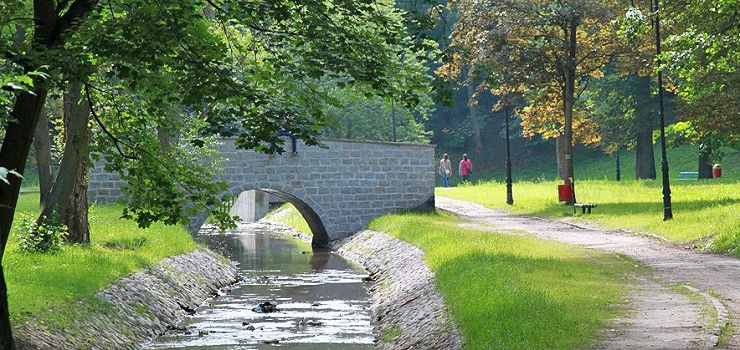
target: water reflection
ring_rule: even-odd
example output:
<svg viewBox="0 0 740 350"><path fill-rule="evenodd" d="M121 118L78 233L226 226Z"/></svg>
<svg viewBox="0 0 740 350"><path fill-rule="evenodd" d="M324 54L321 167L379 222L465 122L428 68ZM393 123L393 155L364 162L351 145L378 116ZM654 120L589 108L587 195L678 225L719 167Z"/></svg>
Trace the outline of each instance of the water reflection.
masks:
<svg viewBox="0 0 740 350"><path fill-rule="evenodd" d="M206 234L200 236L211 247L226 247L225 253L234 261L239 263L244 280L234 287L230 294L214 299L209 306L200 307L195 315L184 320L178 329L156 339L146 349L270 349L276 345L265 343L278 340L280 348L289 349L316 350L345 349L349 350L374 349L372 330L370 323L369 297L362 283L364 271L331 252L312 252L308 244L274 234L269 227L261 224L247 224L226 234ZM252 312L252 308L265 301L278 304L279 312L265 314Z"/></svg>

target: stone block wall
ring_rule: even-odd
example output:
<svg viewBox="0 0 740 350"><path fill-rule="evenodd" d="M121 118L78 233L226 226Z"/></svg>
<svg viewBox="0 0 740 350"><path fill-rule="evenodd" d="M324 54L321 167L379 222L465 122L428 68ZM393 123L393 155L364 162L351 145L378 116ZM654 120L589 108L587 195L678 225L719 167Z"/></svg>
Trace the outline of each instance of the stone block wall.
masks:
<svg viewBox="0 0 740 350"><path fill-rule="evenodd" d="M223 165L224 170L219 179L230 184L230 193L236 196L247 190L271 190L271 193L282 194L291 202L299 201L311 210L320 221L326 232L314 232L315 236L327 235L330 240L342 238L362 229L371 219L389 213L433 203L436 165L433 146L397 143L330 139L320 139L323 147L307 146L298 140L298 154L267 155L235 148L233 139L224 139L220 149L221 155L229 160ZM121 181L114 174L108 174L97 167L90 171L90 201L110 201L120 197ZM197 227L205 218L193 218ZM284 138L289 149L290 138Z"/></svg>

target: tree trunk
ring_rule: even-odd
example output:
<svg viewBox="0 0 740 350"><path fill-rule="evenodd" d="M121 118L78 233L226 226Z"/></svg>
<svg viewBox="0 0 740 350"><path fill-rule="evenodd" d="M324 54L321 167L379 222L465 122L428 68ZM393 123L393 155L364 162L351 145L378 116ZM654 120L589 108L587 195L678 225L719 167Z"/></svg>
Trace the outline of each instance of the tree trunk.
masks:
<svg viewBox="0 0 740 350"><path fill-rule="evenodd" d="M34 80L35 91L22 93L16 98L11 117L16 122L6 123L4 140L0 149L0 166L11 169L23 174L38 120L47 95L44 78L37 76ZM82 23L83 18L92 11L98 0L75 1L64 15L66 21L58 26L58 17L55 0L33 0L34 33L31 48L28 56L33 57L38 54L63 44L62 35L69 35L73 28ZM9 185L0 185L0 260L1 262L9 236L21 185L21 179L11 176ZM0 350L14 350L15 346L12 335L7 298L7 287L2 273L0 273Z"/></svg>
<svg viewBox="0 0 740 350"><path fill-rule="evenodd" d="M564 158L565 184L573 184L574 177L573 162L573 132L572 128L573 122L573 109L575 101L576 63L576 48L577 40L576 31L578 24L578 18L570 18L566 32L566 48L567 60L564 71L564 88L564 127L563 138Z"/></svg>
<svg viewBox="0 0 740 350"><path fill-rule="evenodd" d="M32 93L26 92L19 95L16 100L11 116L16 122L6 124L5 135L0 152L0 167L11 169L23 174L35 131L35 127L46 98L47 90L39 89ZM1 262L8 239L21 186L21 179L14 176L9 176L10 185L0 184L0 260ZM0 275L0 323L0 350L15 349L10 326L7 292L4 276Z"/></svg>
<svg viewBox="0 0 740 350"><path fill-rule="evenodd" d="M556 137L556 154L558 174L559 178L565 181L567 180L567 175L565 160L566 149L565 148L565 139L563 135Z"/></svg>
<svg viewBox="0 0 740 350"><path fill-rule="evenodd" d="M85 244L89 243L89 227L87 217L88 204L87 199L86 166L89 134L89 126L90 108L87 102L81 99L82 85L81 81L72 81L64 95L64 109L65 147L61 164L50 195L46 204L37 222L41 223L52 217L55 211L57 211L60 221L68 227L68 238L70 242Z"/></svg>
<svg viewBox="0 0 740 350"><path fill-rule="evenodd" d="M647 77L641 77L635 86L636 92L635 100L637 101L635 108L636 115L635 122L635 131L636 143L635 150L636 158L635 179L656 179L656 173L653 140L653 117L654 113L652 103L652 96L650 88L650 79Z"/></svg>
<svg viewBox="0 0 740 350"><path fill-rule="evenodd" d="M9 320L9 308L7 296L7 287L4 276L2 264L0 264L0 335L0 349L15 349L15 345L13 341L12 332Z"/></svg>
<svg viewBox="0 0 740 350"><path fill-rule="evenodd" d="M469 145L475 153L479 153L482 147L480 131L480 127L478 118L476 105L472 101L475 92L475 88L473 80L469 78L467 86L468 99L469 113L469 119L472 131L471 138L471 144Z"/></svg>
<svg viewBox="0 0 740 350"><path fill-rule="evenodd" d="M699 154L698 175L699 179L709 179L713 178L712 165L710 158L712 152L712 148L710 143L702 143L699 148Z"/></svg>
<svg viewBox="0 0 740 350"><path fill-rule="evenodd" d="M49 124L45 107L43 108L35 129L34 140L33 142L36 154L39 178L40 198L40 205L43 207L51 190L53 182L53 170L52 166L50 134Z"/></svg>

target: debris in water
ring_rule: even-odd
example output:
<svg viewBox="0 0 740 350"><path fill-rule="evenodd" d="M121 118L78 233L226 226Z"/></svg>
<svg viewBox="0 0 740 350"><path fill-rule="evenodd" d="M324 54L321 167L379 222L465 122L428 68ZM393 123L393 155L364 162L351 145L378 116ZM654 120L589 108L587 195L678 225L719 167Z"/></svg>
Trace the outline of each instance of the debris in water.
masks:
<svg viewBox="0 0 740 350"><path fill-rule="evenodd" d="M269 302L260 303L259 306L253 308L252 310L253 312L262 313L270 313L280 311L277 307L277 305L273 304L268 301Z"/></svg>
<svg viewBox="0 0 740 350"><path fill-rule="evenodd" d="M324 324L320 321L310 320L305 317L303 317L303 318L296 321L296 327L301 328L305 328L305 326L320 326Z"/></svg>
<svg viewBox="0 0 740 350"><path fill-rule="evenodd" d="M188 307L188 306L183 304L179 301L176 301L177 303L181 308L183 310L187 313L186 314L191 316L195 314L197 312L192 308Z"/></svg>

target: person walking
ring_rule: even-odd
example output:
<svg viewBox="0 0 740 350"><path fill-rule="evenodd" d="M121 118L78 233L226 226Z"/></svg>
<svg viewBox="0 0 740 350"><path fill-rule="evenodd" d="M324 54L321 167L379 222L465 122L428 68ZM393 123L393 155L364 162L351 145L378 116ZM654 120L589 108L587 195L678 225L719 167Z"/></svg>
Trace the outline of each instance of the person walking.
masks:
<svg viewBox="0 0 740 350"><path fill-rule="evenodd" d="M449 158L448 154L445 153L440 161L438 172L442 177L444 185L444 187L450 187L450 180L452 172L451 171L451 162Z"/></svg>
<svg viewBox="0 0 740 350"><path fill-rule="evenodd" d="M472 161L468 158L466 154L463 154L463 157L459 163L459 173L462 179L463 183L468 183L473 172L472 167Z"/></svg>

